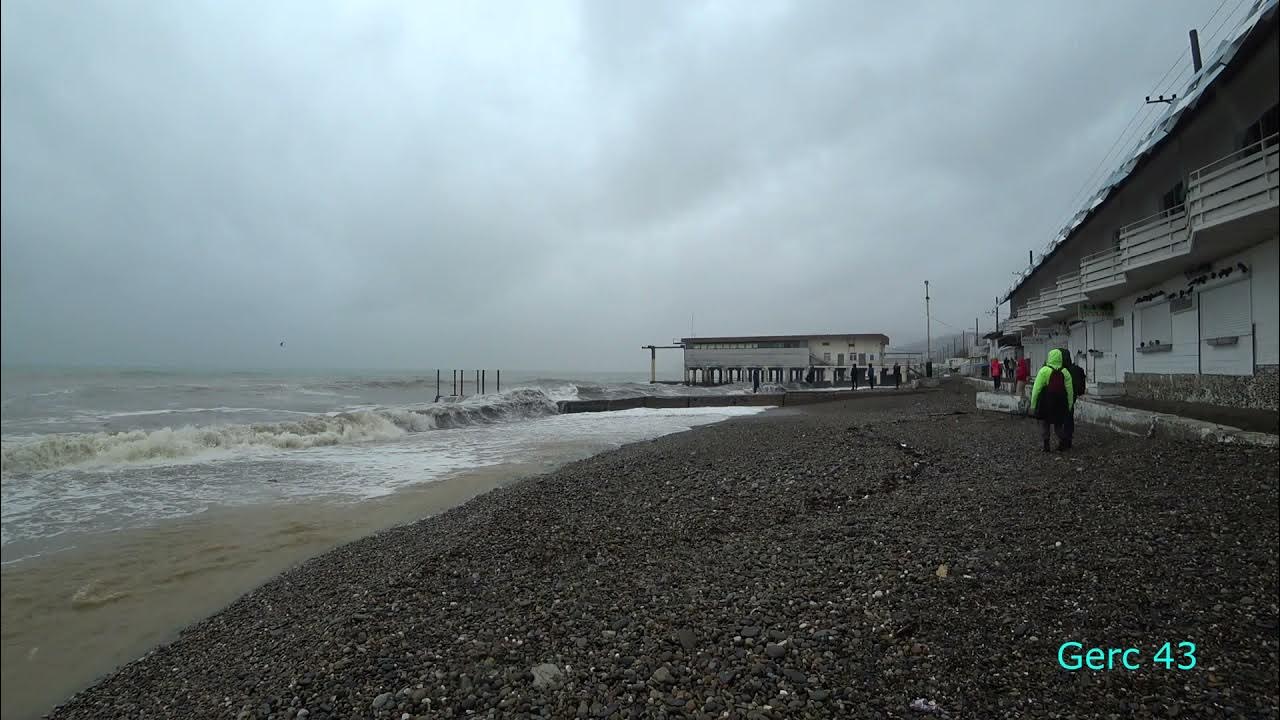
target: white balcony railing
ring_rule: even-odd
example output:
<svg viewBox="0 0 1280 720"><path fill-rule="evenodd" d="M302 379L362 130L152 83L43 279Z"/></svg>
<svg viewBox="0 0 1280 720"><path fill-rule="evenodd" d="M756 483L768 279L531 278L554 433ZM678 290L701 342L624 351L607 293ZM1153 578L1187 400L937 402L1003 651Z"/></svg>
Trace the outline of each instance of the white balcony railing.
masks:
<svg viewBox="0 0 1280 720"><path fill-rule="evenodd" d="M1277 206L1280 195L1280 134L1274 134L1190 173L1188 181L1187 201L1192 229L1199 230Z"/></svg>
<svg viewBox="0 0 1280 720"><path fill-rule="evenodd" d="M1162 211L1120 228L1120 251L1123 265L1127 270L1152 264L1184 255L1190 250L1189 231L1185 204Z"/></svg>
<svg viewBox="0 0 1280 720"><path fill-rule="evenodd" d="M1108 250L1090 255L1082 259L1080 273L1083 291L1087 294L1111 287L1124 284L1126 279L1119 251L1115 250Z"/></svg>
<svg viewBox="0 0 1280 720"><path fill-rule="evenodd" d="M1083 302L1086 298L1083 291L1081 273L1077 271L1059 276L1057 283L1057 296L1059 306L1065 307L1072 304Z"/></svg>

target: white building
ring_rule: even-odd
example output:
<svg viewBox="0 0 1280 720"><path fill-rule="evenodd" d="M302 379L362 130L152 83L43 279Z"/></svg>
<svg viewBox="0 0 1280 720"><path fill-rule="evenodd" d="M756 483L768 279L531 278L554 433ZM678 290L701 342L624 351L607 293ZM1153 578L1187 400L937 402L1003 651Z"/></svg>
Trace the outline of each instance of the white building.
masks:
<svg viewBox="0 0 1280 720"><path fill-rule="evenodd" d="M880 369L890 340L885 334L840 334L711 337L683 338L685 382L719 382L750 381L753 371L760 371L761 381L788 382L844 382L853 366L860 367L859 376L864 378L867 365L873 365Z"/></svg>
<svg viewBox="0 0 1280 720"><path fill-rule="evenodd" d="M1247 20L1207 55L1204 65L1165 111L1162 119L1038 261L1008 293L1012 316L1000 326L1006 341L1017 337L1034 367L1042 364L1050 347L1065 347L1086 370L1091 390L1162 400L1181 400L1244 407L1277 409L1277 368L1280 363L1280 268L1280 143L1277 136L1277 105L1280 93L1276 0L1260 0Z"/></svg>

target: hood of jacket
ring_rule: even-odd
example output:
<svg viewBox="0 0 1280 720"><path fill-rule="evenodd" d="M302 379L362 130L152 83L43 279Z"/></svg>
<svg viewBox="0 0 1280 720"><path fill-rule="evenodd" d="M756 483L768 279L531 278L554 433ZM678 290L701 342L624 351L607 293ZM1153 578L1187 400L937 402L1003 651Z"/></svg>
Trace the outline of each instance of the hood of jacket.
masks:
<svg viewBox="0 0 1280 720"><path fill-rule="evenodd" d="M1057 349L1053 349L1048 354L1046 362L1046 365L1054 369L1059 370L1063 368L1063 354L1061 350Z"/></svg>

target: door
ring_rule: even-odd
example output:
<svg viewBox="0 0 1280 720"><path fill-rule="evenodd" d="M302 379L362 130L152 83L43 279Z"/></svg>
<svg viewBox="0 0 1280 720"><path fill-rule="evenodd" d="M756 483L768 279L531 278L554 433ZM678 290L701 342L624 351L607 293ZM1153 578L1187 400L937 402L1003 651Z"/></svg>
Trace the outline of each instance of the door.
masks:
<svg viewBox="0 0 1280 720"><path fill-rule="evenodd" d="M1091 322L1088 332L1092 347L1087 348L1089 361L1087 367L1088 379L1096 383L1113 383L1118 382L1117 368L1117 355L1113 351L1113 320L1109 318Z"/></svg>
<svg viewBox="0 0 1280 720"><path fill-rule="evenodd" d="M837 358L837 366L844 366L845 362L845 353L838 353Z"/></svg>

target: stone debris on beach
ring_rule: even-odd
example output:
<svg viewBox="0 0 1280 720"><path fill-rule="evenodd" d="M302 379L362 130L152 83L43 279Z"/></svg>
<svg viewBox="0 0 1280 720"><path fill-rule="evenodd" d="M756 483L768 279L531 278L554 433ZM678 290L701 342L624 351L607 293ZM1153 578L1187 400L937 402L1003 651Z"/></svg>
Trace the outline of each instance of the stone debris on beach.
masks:
<svg viewBox="0 0 1280 720"><path fill-rule="evenodd" d="M946 386L926 394L866 398L781 411L630 445L478 497L459 508L346 545L300 565L69 700L52 718L216 717L327 720L335 718L900 718L924 713L962 717L1275 717L1277 701L1277 451L1126 437L1081 423L1072 455L1040 453L1036 425L1014 417L973 413L973 392ZM1058 646L1069 641L1134 644L1149 657L1164 640L1196 642L1202 665L1192 671L1068 672L1057 664Z"/></svg>

